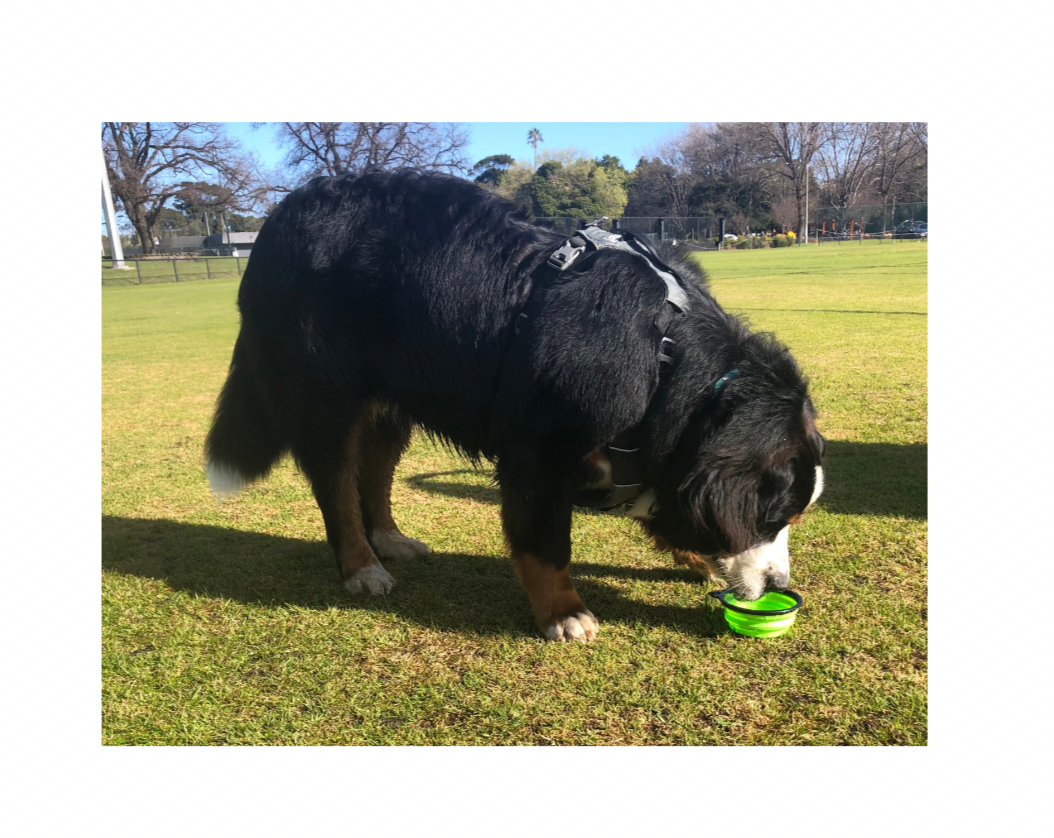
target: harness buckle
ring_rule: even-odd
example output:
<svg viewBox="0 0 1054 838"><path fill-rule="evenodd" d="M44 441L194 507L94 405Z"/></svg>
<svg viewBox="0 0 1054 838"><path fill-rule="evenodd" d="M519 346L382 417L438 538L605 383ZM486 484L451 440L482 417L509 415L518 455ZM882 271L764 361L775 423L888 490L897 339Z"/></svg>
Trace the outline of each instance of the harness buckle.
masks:
<svg viewBox="0 0 1054 838"><path fill-rule="evenodd" d="M576 239L570 239L550 256L547 262L549 266L561 272L565 270L587 249L584 242L580 245L576 245L572 243Z"/></svg>
<svg viewBox="0 0 1054 838"><path fill-rule="evenodd" d="M674 358L674 354L676 343L671 339L667 337L663 337L660 343L659 354L659 363L668 366L672 366Z"/></svg>

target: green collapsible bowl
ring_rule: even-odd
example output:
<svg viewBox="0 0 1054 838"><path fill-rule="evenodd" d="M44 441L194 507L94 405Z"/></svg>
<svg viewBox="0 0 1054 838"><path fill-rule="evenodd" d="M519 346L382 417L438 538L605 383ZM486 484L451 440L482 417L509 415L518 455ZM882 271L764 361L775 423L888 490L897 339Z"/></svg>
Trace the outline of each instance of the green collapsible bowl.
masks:
<svg viewBox="0 0 1054 838"><path fill-rule="evenodd" d="M727 624L735 632L742 635L766 638L779 636L787 632L793 624L798 610L802 604L802 596L790 590L767 593L755 601L741 601L735 598L730 588L709 594L722 603Z"/></svg>

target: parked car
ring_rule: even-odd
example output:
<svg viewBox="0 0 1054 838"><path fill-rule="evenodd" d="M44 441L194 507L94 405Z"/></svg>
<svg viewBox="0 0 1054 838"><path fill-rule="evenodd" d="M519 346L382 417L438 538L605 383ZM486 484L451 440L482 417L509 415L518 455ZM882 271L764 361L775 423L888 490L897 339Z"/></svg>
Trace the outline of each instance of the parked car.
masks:
<svg viewBox="0 0 1054 838"><path fill-rule="evenodd" d="M920 222L912 220L908 220L900 224L895 230L893 236L895 238L911 239L928 238L928 226L927 222Z"/></svg>

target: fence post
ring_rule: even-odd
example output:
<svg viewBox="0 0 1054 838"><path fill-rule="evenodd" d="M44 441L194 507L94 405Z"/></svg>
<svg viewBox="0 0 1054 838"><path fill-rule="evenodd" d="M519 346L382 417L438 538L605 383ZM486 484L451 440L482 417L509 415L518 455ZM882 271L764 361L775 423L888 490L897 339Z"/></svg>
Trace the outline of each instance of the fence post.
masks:
<svg viewBox="0 0 1054 838"><path fill-rule="evenodd" d="M211 273L209 263L209 259L205 258L206 267L207 273L207 278L211 280Z"/></svg>
<svg viewBox="0 0 1054 838"><path fill-rule="evenodd" d="M173 259L172 262L174 270L175 277L175 281L178 282L180 281L179 277L178 270L177 260Z"/></svg>
<svg viewBox="0 0 1054 838"><path fill-rule="evenodd" d="M138 284L142 285L142 280L141 273L139 265L139 260L135 260L136 270L137 270Z"/></svg>

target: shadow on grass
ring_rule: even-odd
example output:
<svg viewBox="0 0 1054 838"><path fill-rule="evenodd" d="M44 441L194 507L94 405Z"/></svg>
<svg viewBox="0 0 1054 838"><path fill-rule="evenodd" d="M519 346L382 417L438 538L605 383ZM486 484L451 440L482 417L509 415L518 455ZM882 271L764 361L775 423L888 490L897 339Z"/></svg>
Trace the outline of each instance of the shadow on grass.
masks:
<svg viewBox="0 0 1054 838"><path fill-rule="evenodd" d="M468 499L480 502L500 505L501 501L500 491L498 486L471 484L439 479L461 475L486 475L486 473L466 468L441 472L418 474L405 478L405 482L417 490L435 494L439 494L458 499ZM585 507L575 507L575 513L590 516L608 514L601 511Z"/></svg>
<svg viewBox="0 0 1054 838"><path fill-rule="evenodd" d="M329 544L204 525L189 524L160 519L131 519L102 516L102 565L109 571L160 580L175 589L198 595L263 605L289 605L312 609L350 609L394 614L432 629L480 634L536 635L526 595L519 586L509 562L504 557L434 553L420 559L387 561L385 565L398 581L390 596L383 597L353 597L343 592ZM697 582L692 573L680 568L647 569L572 562L576 585L588 607L604 622L666 626L699 636L712 636L726 631L719 612L704 606L706 588L698 585L698 606L689 608L648 604L629 599L603 579Z"/></svg>
<svg viewBox="0 0 1054 838"><path fill-rule="evenodd" d="M764 308L740 308L735 311L746 312L753 312L757 311L774 312L815 313L850 314L917 316L928 317L928 312L904 311L881 311L859 310L815 309L808 309Z"/></svg>
<svg viewBox="0 0 1054 838"><path fill-rule="evenodd" d="M836 514L867 515L927 519L927 444L906 445L829 441L825 461L825 488L818 506ZM498 505L500 501L500 492L496 486L464 483L442 479L459 475L480 473L468 468L451 471L419 474L406 478L406 482L417 490ZM576 508L576 513L590 515L607 514L590 509Z"/></svg>
<svg viewBox="0 0 1054 838"><path fill-rule="evenodd" d="M828 441L825 462L825 489L817 505L836 514L867 515L927 519L927 444L904 445L839 441Z"/></svg>

